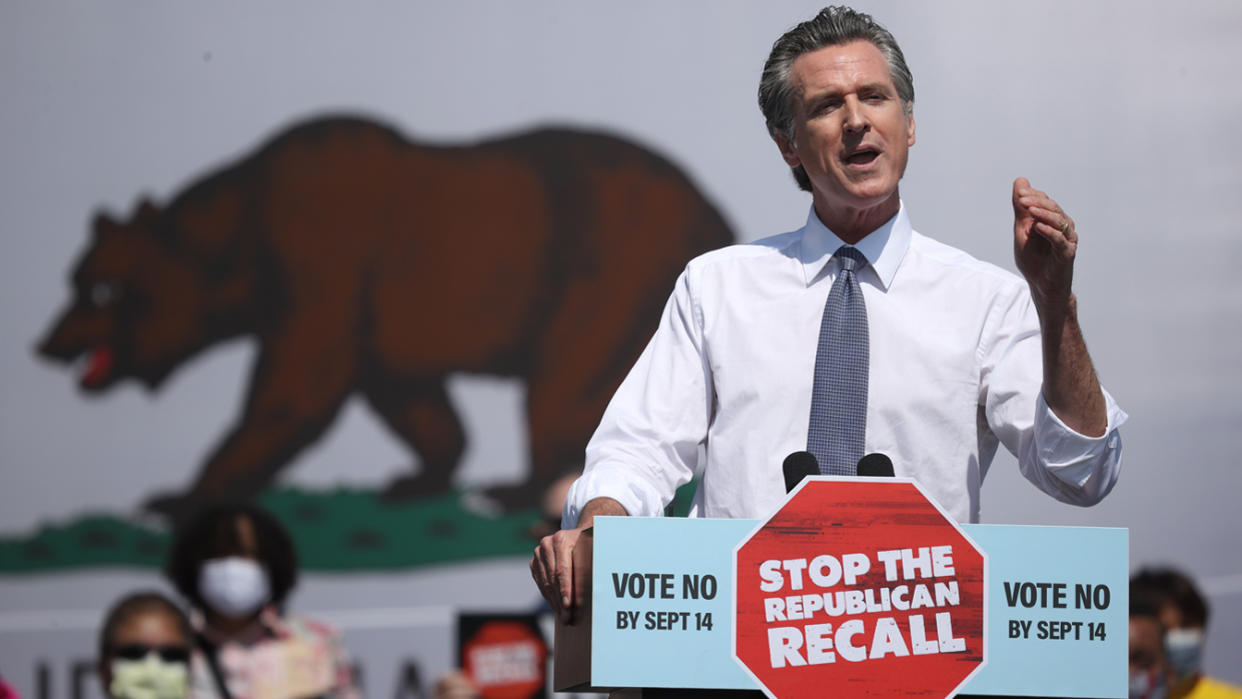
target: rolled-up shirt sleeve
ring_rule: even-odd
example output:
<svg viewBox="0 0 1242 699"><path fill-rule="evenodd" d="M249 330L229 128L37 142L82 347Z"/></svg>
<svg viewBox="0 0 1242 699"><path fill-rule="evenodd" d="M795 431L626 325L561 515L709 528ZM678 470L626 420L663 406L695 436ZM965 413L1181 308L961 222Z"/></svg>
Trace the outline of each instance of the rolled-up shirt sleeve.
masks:
<svg viewBox="0 0 1242 699"><path fill-rule="evenodd" d="M1106 405L1107 425L1104 435L1095 438L1083 435L1065 425L1049 407L1041 392L1036 401L1033 444L1034 458L1021 459L1018 464L1024 476L1044 491L1064 502L1085 506L1096 504L1108 494L1116 483L1120 473L1122 450L1121 435L1117 429L1128 417L1107 391L1101 388Z"/></svg>
<svg viewBox="0 0 1242 699"><path fill-rule="evenodd" d="M678 488L692 479L700 446L705 441L712 401L709 364L703 341L702 316L692 291L693 270L689 267L680 276L662 315L657 331L614 396L587 447L584 473L569 490L562 516L562 527L576 527L583 507L594 498L607 497L618 501L631 516L659 516Z"/></svg>
<svg viewBox="0 0 1242 699"><path fill-rule="evenodd" d="M1042 393L1042 346L1037 315L1026 288L1017 288L1009 298L999 300L989 323L993 326L986 334L995 339L983 351L982 364L984 393L983 404L989 428L1017 458L1022 475L1042 491L1063 502L1081 506L1094 505L1103 499L1117 482L1120 473L1122 444L1119 428L1128 417L1108 392L1102 388L1108 425L1103 436L1089 437L1071 429L1050 409Z"/></svg>

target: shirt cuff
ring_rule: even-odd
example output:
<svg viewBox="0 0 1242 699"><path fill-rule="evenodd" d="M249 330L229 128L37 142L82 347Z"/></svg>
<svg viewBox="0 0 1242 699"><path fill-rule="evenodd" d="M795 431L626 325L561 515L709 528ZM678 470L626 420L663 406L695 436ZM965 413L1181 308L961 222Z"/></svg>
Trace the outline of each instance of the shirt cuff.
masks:
<svg viewBox="0 0 1242 699"><path fill-rule="evenodd" d="M1109 393L1101 387L1105 402L1107 423L1104 435L1097 437L1084 435L1067 426L1048 405L1042 392L1038 395L1034 425L1039 461L1058 479L1077 488L1082 488L1097 475L1101 466L1105 466L1114 479L1120 465L1120 436L1117 430L1129 418Z"/></svg>
<svg viewBox="0 0 1242 699"><path fill-rule="evenodd" d="M567 496L562 515L562 528L577 528L582 509L592 500L601 497L608 497L620 503L630 516L659 516L663 514L663 499L658 489L635 475L631 467L616 463L596 463L574 482Z"/></svg>

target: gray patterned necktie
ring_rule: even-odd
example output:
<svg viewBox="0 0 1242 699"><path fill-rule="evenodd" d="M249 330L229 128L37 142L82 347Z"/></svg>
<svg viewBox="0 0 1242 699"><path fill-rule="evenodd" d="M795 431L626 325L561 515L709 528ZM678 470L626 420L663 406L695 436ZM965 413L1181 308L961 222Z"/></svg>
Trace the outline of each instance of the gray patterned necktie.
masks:
<svg viewBox="0 0 1242 699"><path fill-rule="evenodd" d="M841 269L831 288L822 318L815 365L807 449L817 458L822 475L856 475L858 462L864 454L869 362L869 339L866 309L862 293L856 277L856 270L867 263L865 258L855 247L841 246L834 255L840 262Z"/></svg>

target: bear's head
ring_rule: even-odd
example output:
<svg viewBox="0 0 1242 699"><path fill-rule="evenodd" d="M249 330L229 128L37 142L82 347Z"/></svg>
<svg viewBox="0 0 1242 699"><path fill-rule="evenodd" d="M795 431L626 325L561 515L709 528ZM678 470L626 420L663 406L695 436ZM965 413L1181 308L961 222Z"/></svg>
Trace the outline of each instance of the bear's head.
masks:
<svg viewBox="0 0 1242 699"><path fill-rule="evenodd" d="M191 255L180 253L162 222L161 212L145 200L128 223L119 223L103 213L95 217L93 239L72 273L73 300L37 349L43 356L80 365L80 388L89 391L102 391L125 377L135 378L154 390L176 366L206 344L209 335L206 281L202 270Z"/></svg>

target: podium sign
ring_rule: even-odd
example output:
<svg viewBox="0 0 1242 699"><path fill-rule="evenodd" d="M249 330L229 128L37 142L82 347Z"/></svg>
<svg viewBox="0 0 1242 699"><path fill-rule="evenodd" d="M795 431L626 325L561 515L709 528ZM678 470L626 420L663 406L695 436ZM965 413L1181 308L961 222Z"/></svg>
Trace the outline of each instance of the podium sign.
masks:
<svg viewBox="0 0 1242 699"><path fill-rule="evenodd" d="M984 663L985 555L911 480L843 478L805 479L769 519L761 524L736 549L734 654L770 697L802 697L807 687L830 687L840 696L950 696Z"/></svg>
<svg viewBox="0 0 1242 699"><path fill-rule="evenodd" d="M574 555L590 593L581 621L572 626L557 625L555 689L559 691L635 687L721 689L758 689L756 681L733 656L735 579L734 552L763 523L755 520L602 517ZM1128 695L1128 532L1124 529L958 524L958 528L985 552L985 664L957 692L991 695L1120 699ZM947 611L952 615L950 638L965 638L972 623L962 618L968 597L959 595L959 603L896 612L893 616L909 650L915 640L904 616L923 613L923 641L940 643L935 614ZM836 554L868 553L871 577L880 572L875 586L858 576L855 587L888 588L891 607L895 587L912 582L886 580L878 552L893 549L840 549ZM957 658L966 652L897 656L890 638L882 662L891 663L895 675L924 657ZM830 681L800 687L793 696L866 696L867 692L842 689ZM847 645L872 651L877 623L864 621L864 634L849 637ZM831 651L840 653L835 640L846 614L827 620L833 626ZM814 617L787 624L800 627L823 622L824 611L813 609ZM952 544L955 577L964 571L956 542ZM943 545L930 542L904 545L917 560L919 548ZM809 552L780 556L782 572L785 559L810 558ZM868 664L847 661L837 658L836 666ZM933 562L932 601L937 601ZM809 593L809 576L799 594ZM839 519L823 511L822 521ZM787 589L766 596L790 596ZM911 695L931 696L920 688ZM821 560L827 575L832 564Z"/></svg>

